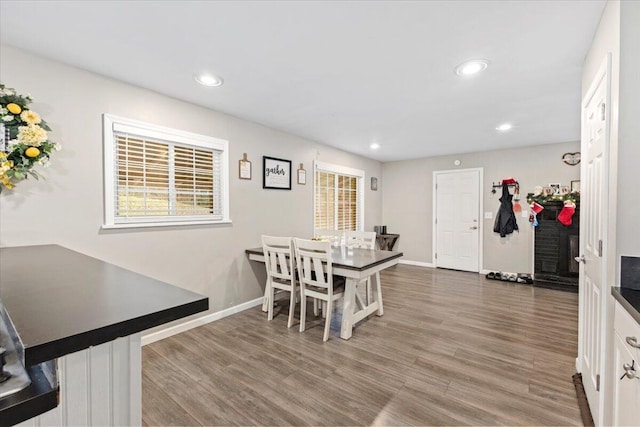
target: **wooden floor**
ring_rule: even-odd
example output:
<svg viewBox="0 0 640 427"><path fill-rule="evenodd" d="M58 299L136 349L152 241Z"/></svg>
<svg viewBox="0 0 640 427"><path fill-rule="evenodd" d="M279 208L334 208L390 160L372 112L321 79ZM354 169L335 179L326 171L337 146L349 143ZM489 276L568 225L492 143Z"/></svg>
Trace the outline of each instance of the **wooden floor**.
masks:
<svg viewBox="0 0 640 427"><path fill-rule="evenodd" d="M477 274L400 265L382 273L385 316L368 318L355 328L352 340L339 339L339 317L334 321L329 342L322 343L322 320L309 323L307 332L299 333L296 325L287 330L286 303L271 323L258 307L146 346L143 350L143 423L147 425L551 425L581 425L580 416L571 377L577 351L577 294L488 280Z"/></svg>

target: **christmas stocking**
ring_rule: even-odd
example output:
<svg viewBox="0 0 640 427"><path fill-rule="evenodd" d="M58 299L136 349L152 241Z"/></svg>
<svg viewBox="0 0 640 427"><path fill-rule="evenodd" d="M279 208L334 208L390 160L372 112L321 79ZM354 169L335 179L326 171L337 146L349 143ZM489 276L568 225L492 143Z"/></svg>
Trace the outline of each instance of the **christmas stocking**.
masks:
<svg viewBox="0 0 640 427"><path fill-rule="evenodd" d="M558 215L558 221L565 226L569 227L572 223L572 218L575 212L575 204L571 201L568 200L564 202L564 205L561 211Z"/></svg>

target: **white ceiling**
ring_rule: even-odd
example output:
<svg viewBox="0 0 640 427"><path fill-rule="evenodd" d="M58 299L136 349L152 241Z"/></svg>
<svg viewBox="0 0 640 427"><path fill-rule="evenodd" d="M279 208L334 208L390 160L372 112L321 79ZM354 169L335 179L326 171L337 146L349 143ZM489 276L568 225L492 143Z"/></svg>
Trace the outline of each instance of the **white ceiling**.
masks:
<svg viewBox="0 0 640 427"><path fill-rule="evenodd" d="M604 7L605 1L440 1L418 2L210 2L164 1L38 2L0 1L0 41L26 50L149 89L382 161L578 140L582 64ZM453 69L470 58L489 58L490 68L473 78L459 78ZM194 83L193 73L205 69L224 77L225 84L218 88L205 88ZM494 128L502 122L513 122L514 130L500 135ZM373 153L368 146L375 141L382 147Z"/></svg>

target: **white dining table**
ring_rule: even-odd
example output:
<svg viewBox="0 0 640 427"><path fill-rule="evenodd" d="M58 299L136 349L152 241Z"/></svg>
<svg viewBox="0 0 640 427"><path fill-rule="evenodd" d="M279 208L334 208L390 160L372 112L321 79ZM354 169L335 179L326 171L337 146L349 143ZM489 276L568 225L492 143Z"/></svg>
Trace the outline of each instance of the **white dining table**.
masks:
<svg viewBox="0 0 640 427"><path fill-rule="evenodd" d="M332 266L334 275L342 276L346 279L343 311L340 338L345 339L350 339L355 324L375 312L378 316L384 315L382 299L377 297L377 293L373 291L373 298L369 300L368 298L363 299L357 292L357 286L360 281L369 277L374 281L379 280L379 272L398 263L403 254L402 252L351 248L344 246L337 246L332 248ZM265 263L263 249L259 247L245 250L250 260ZM375 289L376 283L374 282L371 287Z"/></svg>

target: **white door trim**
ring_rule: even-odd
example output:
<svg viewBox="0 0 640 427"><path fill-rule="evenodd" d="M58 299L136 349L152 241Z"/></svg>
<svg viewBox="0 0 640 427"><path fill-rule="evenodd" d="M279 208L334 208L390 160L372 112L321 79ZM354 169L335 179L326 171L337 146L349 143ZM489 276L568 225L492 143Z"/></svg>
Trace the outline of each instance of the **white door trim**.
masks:
<svg viewBox="0 0 640 427"><path fill-rule="evenodd" d="M483 204L484 198L483 194L484 176L483 178L484 172L482 167L478 168L457 169L433 171L432 184L432 264L434 268L438 268L437 260L435 256L437 245L436 220L437 208L437 190L436 186L437 182L437 176L441 174L445 174L469 172L473 172L477 171L479 174L479 186L478 190L479 194L478 231L478 271L481 275L483 271L483 238L484 222L482 213L483 211Z"/></svg>

